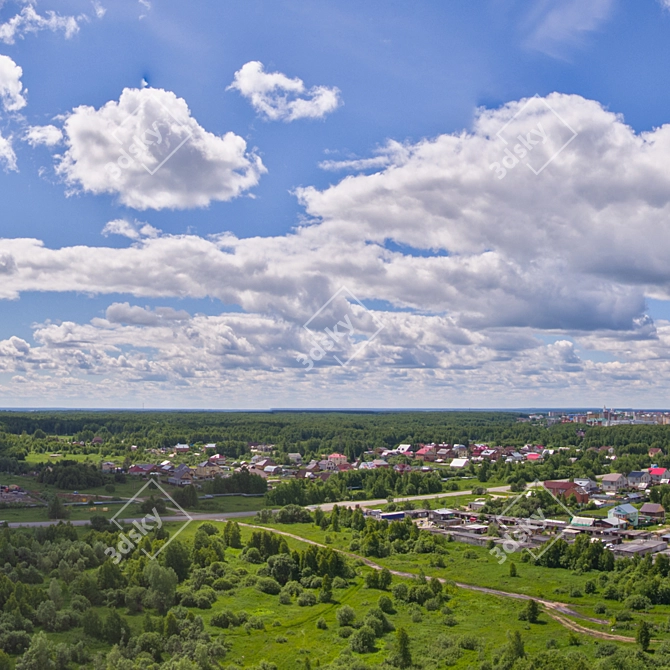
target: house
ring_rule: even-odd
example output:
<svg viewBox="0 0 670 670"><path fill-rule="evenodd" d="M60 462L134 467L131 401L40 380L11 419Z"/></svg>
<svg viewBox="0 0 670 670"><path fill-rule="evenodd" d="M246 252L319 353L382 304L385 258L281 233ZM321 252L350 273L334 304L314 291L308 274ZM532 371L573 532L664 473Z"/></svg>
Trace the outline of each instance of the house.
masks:
<svg viewBox="0 0 670 670"><path fill-rule="evenodd" d="M571 518L570 526L574 528L590 528L595 527L596 519L591 517L585 517L575 516Z"/></svg>
<svg viewBox="0 0 670 670"><path fill-rule="evenodd" d="M277 465L269 465L262 469L267 475L272 476L277 476L281 474L283 470L281 466Z"/></svg>
<svg viewBox="0 0 670 670"><path fill-rule="evenodd" d="M155 470L156 466L152 464L137 464L131 466L128 471L128 474L139 476L145 476L149 474Z"/></svg>
<svg viewBox="0 0 670 670"><path fill-rule="evenodd" d="M666 550L668 546L666 542L649 539L623 543L611 548L616 557L622 557L632 558L635 556L643 556L647 554L656 553Z"/></svg>
<svg viewBox="0 0 670 670"><path fill-rule="evenodd" d="M538 453L531 452L526 454L526 460L533 462L538 462L542 460L542 455Z"/></svg>
<svg viewBox="0 0 670 670"><path fill-rule="evenodd" d="M416 459L423 461L434 461L436 457L436 451L433 447L429 446L425 446L421 448L414 454Z"/></svg>
<svg viewBox="0 0 670 670"><path fill-rule="evenodd" d="M648 452L648 454L651 459L655 459L663 455L662 449L658 448L650 448Z"/></svg>
<svg viewBox="0 0 670 670"><path fill-rule="evenodd" d="M411 472L412 468L410 465L403 463L398 463L400 464L396 464L393 468L396 472L402 473Z"/></svg>
<svg viewBox="0 0 670 670"><path fill-rule="evenodd" d="M295 452L293 453L288 453L288 457L290 461L294 464L300 465L302 462L302 456L299 452Z"/></svg>
<svg viewBox="0 0 670 670"><path fill-rule="evenodd" d="M479 499L474 501L469 502L467 506L468 510L480 512L486 505L486 500Z"/></svg>
<svg viewBox="0 0 670 670"><path fill-rule="evenodd" d="M336 463L327 459L323 459L318 462L318 469L322 471L333 471L337 469Z"/></svg>
<svg viewBox="0 0 670 670"><path fill-rule="evenodd" d="M608 518L615 518L626 521L626 522L631 524L635 527L637 527L639 520L639 511L632 505L627 503L622 505L616 506L612 508L608 511Z"/></svg>
<svg viewBox="0 0 670 670"><path fill-rule="evenodd" d="M347 463L348 459L345 455L335 452L328 455L328 460L332 462L336 467L341 464Z"/></svg>
<svg viewBox="0 0 670 670"><path fill-rule="evenodd" d="M103 462L101 466L101 469L103 473L114 473L116 470L116 464L113 462Z"/></svg>
<svg viewBox="0 0 670 670"><path fill-rule="evenodd" d="M437 450L436 454L438 458L443 460L449 456L451 452L452 451L446 448L442 448Z"/></svg>
<svg viewBox="0 0 670 670"><path fill-rule="evenodd" d="M174 449L176 453L187 453L190 449L189 445L183 444L177 444Z"/></svg>
<svg viewBox="0 0 670 670"><path fill-rule="evenodd" d="M456 518L456 511L452 509L444 508L431 511L429 515L430 520L435 521L443 521Z"/></svg>
<svg viewBox="0 0 670 670"><path fill-rule="evenodd" d="M196 467L195 473L198 478L211 478L218 474L219 470L218 465L208 460L198 464Z"/></svg>
<svg viewBox="0 0 670 670"><path fill-rule="evenodd" d="M598 487L597 482L594 481L587 477L585 478L574 478L574 483L578 486L582 488L588 493L595 491Z"/></svg>
<svg viewBox="0 0 670 670"><path fill-rule="evenodd" d="M177 486L185 486L191 484L193 481L194 475L188 466L184 464L180 464L173 473L171 477L168 478L168 483Z"/></svg>
<svg viewBox="0 0 670 670"><path fill-rule="evenodd" d="M651 478L652 484L659 484L663 479L667 477L666 473L668 472L666 468L658 467L650 468L648 472Z"/></svg>
<svg viewBox="0 0 670 670"><path fill-rule="evenodd" d="M252 460L255 469L261 470L265 470L265 468L269 466L273 466L277 465L275 461L269 458L261 458L255 461L254 460L255 456Z"/></svg>
<svg viewBox="0 0 670 670"><path fill-rule="evenodd" d="M94 437L92 441L92 445L102 445L103 443L103 438L97 436L95 437Z"/></svg>
<svg viewBox="0 0 670 670"><path fill-rule="evenodd" d="M665 521L665 512L664 508L661 504L646 502L648 503L643 504L639 511L640 517L645 517L645 520L663 522Z"/></svg>
<svg viewBox="0 0 670 670"><path fill-rule="evenodd" d="M628 484L627 479L622 473L612 473L604 475L601 481L601 487L604 492L617 492L627 487Z"/></svg>
<svg viewBox="0 0 670 670"><path fill-rule="evenodd" d="M470 461L466 458L456 458L451 461L450 467L452 468L461 469L466 468L470 465Z"/></svg>
<svg viewBox="0 0 670 670"><path fill-rule="evenodd" d="M217 446L216 443L209 443L204 445L203 449L207 450L212 449L216 449Z"/></svg>
<svg viewBox="0 0 670 670"><path fill-rule="evenodd" d="M396 450L398 454L406 454L411 451L411 445L409 444L400 444L397 448Z"/></svg>
<svg viewBox="0 0 670 670"><path fill-rule="evenodd" d="M344 463L337 466L337 468L339 472L343 472L348 471L354 469L352 464L348 463Z"/></svg>
<svg viewBox="0 0 670 670"><path fill-rule="evenodd" d="M389 465L385 460L381 459L374 459L370 465L374 468L387 468L390 466Z"/></svg>
<svg viewBox="0 0 670 670"><path fill-rule="evenodd" d="M627 478L629 487L638 487L641 485L649 485L651 482L651 476L648 472L644 471L633 471L628 474Z"/></svg>
<svg viewBox="0 0 670 670"><path fill-rule="evenodd" d="M577 502L581 504L589 501L589 494L581 487L574 482L564 481L545 481L543 486L555 496L558 497L562 496L566 498L573 496L575 497Z"/></svg>

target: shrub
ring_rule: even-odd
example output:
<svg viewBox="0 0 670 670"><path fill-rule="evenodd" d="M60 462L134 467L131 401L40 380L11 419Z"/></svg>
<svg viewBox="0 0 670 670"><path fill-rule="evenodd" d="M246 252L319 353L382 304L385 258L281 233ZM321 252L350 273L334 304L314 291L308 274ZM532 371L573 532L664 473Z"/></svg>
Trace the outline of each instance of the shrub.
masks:
<svg viewBox="0 0 670 670"><path fill-rule="evenodd" d="M652 605L650 599L645 596L639 595L631 595L624 601L624 605L628 608L637 611L649 609Z"/></svg>
<svg viewBox="0 0 670 670"><path fill-rule="evenodd" d="M479 639L474 635L463 635L460 639L458 645L463 649L470 650L474 651L480 648L480 643Z"/></svg>
<svg viewBox="0 0 670 670"><path fill-rule="evenodd" d="M355 611L351 606L345 605L337 610L336 614L336 618L338 623L341 627L346 627L351 625L354 621L356 617Z"/></svg>
<svg viewBox="0 0 670 670"><path fill-rule="evenodd" d="M282 591L279 595L279 603L283 605L290 605L292 601L290 594L288 592Z"/></svg>
<svg viewBox="0 0 670 670"><path fill-rule="evenodd" d="M607 610L605 603L599 602L594 605L594 612L597 614L605 614Z"/></svg>
<svg viewBox="0 0 670 670"><path fill-rule="evenodd" d="M412 614L411 619L413 623L421 623L423 619L423 617L420 611L414 611Z"/></svg>
<svg viewBox="0 0 670 670"><path fill-rule="evenodd" d="M258 616L251 616L245 625L245 628L248 629L265 630L265 626L262 618Z"/></svg>
<svg viewBox="0 0 670 670"><path fill-rule="evenodd" d="M316 597L313 593L305 592L299 596L297 601L298 605L302 607L315 605L317 601Z"/></svg>
<svg viewBox="0 0 670 670"><path fill-rule="evenodd" d="M215 590L220 591L228 591L234 589L234 584L228 579L222 577L214 581L212 585Z"/></svg>
<svg viewBox="0 0 670 670"><path fill-rule="evenodd" d="M392 600L386 595L382 595L378 600L378 606L381 611L388 614L392 614L396 612L393 606Z"/></svg>
<svg viewBox="0 0 670 670"><path fill-rule="evenodd" d="M343 638L347 639L348 638L354 633L354 629L352 627L348 626L343 626L345 627L341 627L338 631L338 635Z"/></svg>
<svg viewBox="0 0 670 670"><path fill-rule="evenodd" d="M325 630L328 628L327 622L326 622L325 618L321 617L317 620L317 621L316 625L318 629Z"/></svg>
<svg viewBox="0 0 670 670"><path fill-rule="evenodd" d="M338 576L333 579L333 581L332 585L334 589L344 589L348 587L348 583L346 580L339 576Z"/></svg>
<svg viewBox="0 0 670 670"><path fill-rule="evenodd" d="M584 592L588 594L591 594L596 592L596 584L594 580L589 580L585 583L584 588Z"/></svg>
<svg viewBox="0 0 670 670"><path fill-rule="evenodd" d="M393 586L392 593L395 600L403 601L407 601L409 597L409 589L405 583L400 583Z"/></svg>
<svg viewBox="0 0 670 670"><path fill-rule="evenodd" d="M573 597L582 597L582 591L577 587L572 587L570 591L570 596Z"/></svg>
<svg viewBox="0 0 670 670"><path fill-rule="evenodd" d="M352 650L358 653L368 653L374 651L375 647L375 641L376 637L373 629L366 625L365 625L352 636L351 635L350 644Z"/></svg>
<svg viewBox="0 0 670 670"><path fill-rule="evenodd" d="M613 585L607 585L603 592L603 597L607 600L618 600L620 596L617 587Z"/></svg>
<svg viewBox="0 0 670 670"><path fill-rule="evenodd" d="M441 602L439 598L432 598L428 600L427 600L424 605L428 611L437 611L440 607Z"/></svg>
<svg viewBox="0 0 670 670"><path fill-rule="evenodd" d="M278 595L281 591L281 586L275 579L268 577L259 579L256 584L256 588L260 591L267 594L274 595Z"/></svg>
<svg viewBox="0 0 670 670"><path fill-rule="evenodd" d="M617 651L617 646L612 643L605 642L597 645L595 652L595 656L598 658L608 657L614 655Z"/></svg>
<svg viewBox="0 0 670 670"><path fill-rule="evenodd" d="M288 641L288 639L284 636L280 636L282 635L275 637L275 642L278 643L287 643Z"/></svg>
<svg viewBox="0 0 670 670"><path fill-rule="evenodd" d="M617 613L615 618L616 622L626 622L631 621L633 617L632 616L629 610L623 610Z"/></svg>
<svg viewBox="0 0 670 670"><path fill-rule="evenodd" d="M443 624L449 627L451 627L456 626L458 622L454 616L452 615L445 615L443 619Z"/></svg>

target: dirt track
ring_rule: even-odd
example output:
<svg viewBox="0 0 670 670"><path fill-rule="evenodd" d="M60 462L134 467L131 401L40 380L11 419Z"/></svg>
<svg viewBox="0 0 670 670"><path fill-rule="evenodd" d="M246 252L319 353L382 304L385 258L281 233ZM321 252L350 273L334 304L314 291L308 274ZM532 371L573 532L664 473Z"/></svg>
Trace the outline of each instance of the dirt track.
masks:
<svg viewBox="0 0 670 670"><path fill-rule="evenodd" d="M562 625L570 630L604 640L635 643L635 639L630 637L622 636L595 630L581 625L563 615L567 615L603 625L608 625L609 621L585 616L580 614L564 603L537 598L523 594L513 593L491 588L456 582L442 578L438 578L441 583L450 582L461 588L484 593L500 597L514 598L520 600L534 600L543 606L549 616ZM275 533L306 543L322 547L329 546L294 534L263 526L241 523L238 525L261 530L270 530ZM352 558L360 560L373 569L382 570L383 566L369 559L353 553L329 547ZM417 574L393 570L389 570L394 575L407 578L415 578Z"/></svg>

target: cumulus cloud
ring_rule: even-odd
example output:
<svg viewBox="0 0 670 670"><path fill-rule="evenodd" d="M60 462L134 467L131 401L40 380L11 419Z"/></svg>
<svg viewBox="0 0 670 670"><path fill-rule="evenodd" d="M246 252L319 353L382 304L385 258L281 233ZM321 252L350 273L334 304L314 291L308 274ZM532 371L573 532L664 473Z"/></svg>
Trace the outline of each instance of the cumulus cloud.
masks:
<svg viewBox="0 0 670 670"><path fill-rule="evenodd" d="M279 72L269 73L264 71L264 65L258 61L250 61L235 73L233 83L227 88L239 91L241 95L249 100L256 112L269 120L280 120L288 122L304 118L322 118L335 110L341 103L340 92L336 87L316 86L308 89L300 78L291 78Z"/></svg>
<svg viewBox="0 0 670 670"><path fill-rule="evenodd" d="M0 55L0 101L5 111L16 111L22 109L27 103L24 95L25 91L21 82L22 70L10 57L4 55Z"/></svg>
<svg viewBox="0 0 670 670"><path fill-rule="evenodd" d="M41 145L52 147L57 145L62 141L63 137L62 131L54 125L47 125L43 126L30 126L25 133L23 139L28 142L31 146L35 147Z"/></svg>
<svg viewBox="0 0 670 670"><path fill-rule="evenodd" d="M147 223L136 221L130 222L124 219L118 219L107 222L102 231L102 236L117 235L126 237L132 240L138 240L144 238L154 238L158 236L161 231Z"/></svg>
<svg viewBox="0 0 670 670"><path fill-rule="evenodd" d="M241 239L229 233L208 237L141 233L143 224L121 220L108 223L107 234L124 234L135 242L127 248L73 246L54 249L32 239L0 239L0 297L13 300L26 291L85 291L91 294L124 294L138 299L211 298L243 308L245 314L182 318L126 303L113 305L104 318L85 324L46 324L37 328L29 357L13 353L5 371L27 379L33 388L59 388L58 373L71 367L83 374L108 375L110 389L123 395L138 379L167 395L179 383L206 395L218 386L248 399L251 386L262 391L254 400L283 405L289 387L297 404L352 402L344 387L351 382L372 405L397 402L397 388L421 389L415 401L427 407L444 390L475 405L505 392L506 402L527 403L534 392L559 403L593 402L592 393L611 395L621 379L642 400L666 389L670 371L670 324L646 315L646 297L670 300L670 239L664 232L670 220L669 124L637 134L622 117L581 96L553 94L542 100L517 100L493 110L479 109L472 130L429 138L387 154L389 163L372 174L349 175L326 189L304 188L297 192L310 222L283 236ZM303 326L344 285L386 324L351 367L343 371L329 353L308 373L296 358L314 347L313 336ZM339 314L325 310L318 319L321 332ZM341 343L346 354L356 343L355 337ZM525 154L515 149L522 139L530 145ZM578 135L560 151L569 133L570 128ZM371 337L369 323L357 336Z"/></svg>
<svg viewBox="0 0 670 670"><path fill-rule="evenodd" d="M153 310L136 306L132 306L127 302L123 303L115 303L109 306L106 311L106 319L111 323L117 323L154 326L163 323L174 321L186 321L191 318L190 314L184 310L176 310L170 307L160 307Z"/></svg>
<svg viewBox="0 0 670 670"><path fill-rule="evenodd" d="M205 130L192 117L185 101L167 90L148 88L124 89L118 101L110 101L99 109L88 106L77 107L67 117L64 124L66 150L57 166L57 171L71 187L96 194L109 193L118 195L120 203L138 210L182 209L207 206L213 201L226 201L235 198L256 185L265 169L260 158L247 150L246 141L231 132L218 136Z"/></svg>
<svg viewBox="0 0 670 670"><path fill-rule="evenodd" d="M63 33L67 40L79 32L79 22L84 17L63 16L53 11L48 11L43 15L38 14L34 7L36 3L32 0L27 0L26 4L20 12L4 23L0 24L0 40L6 44L14 44L17 38L22 38L29 33L35 33L45 30Z"/></svg>

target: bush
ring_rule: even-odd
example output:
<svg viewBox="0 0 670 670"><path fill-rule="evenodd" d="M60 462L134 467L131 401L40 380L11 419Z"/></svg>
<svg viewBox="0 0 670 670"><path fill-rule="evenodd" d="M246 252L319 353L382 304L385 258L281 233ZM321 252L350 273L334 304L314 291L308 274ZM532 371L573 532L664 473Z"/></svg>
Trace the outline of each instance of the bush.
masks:
<svg viewBox="0 0 670 670"><path fill-rule="evenodd" d="M337 610L336 614L336 618L338 623L341 627L346 627L351 625L355 620L356 614L353 608L347 605L345 605Z"/></svg>
<svg viewBox="0 0 670 670"><path fill-rule="evenodd" d="M352 627L348 626L343 626L345 627L341 627L338 631L338 635L343 638L347 639L348 638L354 633L354 629Z"/></svg>
<svg viewBox="0 0 670 670"><path fill-rule="evenodd" d="M395 609L394 609L392 600L386 595L381 595L378 600L378 606L381 611L388 614L392 614L395 613Z"/></svg>
<svg viewBox="0 0 670 670"><path fill-rule="evenodd" d="M281 591L281 586L275 579L268 577L259 579L256 584L256 588L260 591L267 594L274 595L278 595Z"/></svg>
<svg viewBox="0 0 670 670"><path fill-rule="evenodd" d="M298 605L302 607L309 606L314 606L317 601L316 597L313 593L305 592L299 596L297 601Z"/></svg>
<svg viewBox="0 0 670 670"><path fill-rule="evenodd" d="M278 643L287 643L288 641L288 639L284 636L278 636L275 638L275 642Z"/></svg>
<svg viewBox="0 0 670 670"><path fill-rule="evenodd" d="M279 594L279 603L283 605L290 605L292 601L291 595L287 592L283 591Z"/></svg>
<svg viewBox="0 0 670 670"><path fill-rule="evenodd" d="M618 649L616 645L612 643L605 642L597 645L595 652L595 657L598 658L608 657L614 655Z"/></svg>
<svg viewBox="0 0 670 670"><path fill-rule="evenodd" d="M374 630L369 626L365 625L360 629L351 637L350 642L351 649L355 652L360 653L368 653L375 650L375 640L376 638Z"/></svg>
<svg viewBox="0 0 670 670"><path fill-rule="evenodd" d="M212 585L215 590L220 591L228 591L234 589L234 584L228 579L222 577L215 580Z"/></svg>
<svg viewBox="0 0 670 670"><path fill-rule="evenodd" d="M409 589L405 583L400 583L395 585L392 589L392 594L395 600L404 601L408 601L409 595Z"/></svg>
<svg viewBox="0 0 670 670"><path fill-rule="evenodd" d="M348 587L348 582L340 576L336 576L333 580L333 581L332 585L334 589L344 589Z"/></svg>
<svg viewBox="0 0 670 670"><path fill-rule="evenodd" d="M259 630L265 630L265 626L262 618L258 616L251 616L244 626L248 630L252 629Z"/></svg>
<svg viewBox="0 0 670 670"><path fill-rule="evenodd" d="M631 595L624 601L624 605L628 608L636 611L645 610L651 608L652 606L650 599L645 596L639 595Z"/></svg>
<svg viewBox="0 0 670 670"><path fill-rule="evenodd" d="M605 603L599 602L594 605L594 612L597 614L605 614L607 610Z"/></svg>
<svg viewBox="0 0 670 670"><path fill-rule="evenodd" d="M441 602L439 598L431 598L424 603L425 608L429 611L436 611L440 608Z"/></svg>
<svg viewBox="0 0 670 670"><path fill-rule="evenodd" d="M316 625L318 629L325 630L329 629L326 621L325 618L321 617L317 620L317 621Z"/></svg>
<svg viewBox="0 0 670 670"><path fill-rule="evenodd" d="M570 591L570 596L573 597L582 597L583 595L581 590L577 587L572 587Z"/></svg>
<svg viewBox="0 0 670 670"><path fill-rule="evenodd" d="M588 594L591 594L596 592L596 584L594 580L589 580L585 583L584 588L584 592Z"/></svg>
<svg viewBox="0 0 670 670"><path fill-rule="evenodd" d="M478 638L474 635L463 635L460 639L458 645L463 649L470 650L474 651L480 648L480 642Z"/></svg>
<svg viewBox="0 0 670 670"><path fill-rule="evenodd" d="M607 600L619 600L620 595L618 590L616 586L612 585L608 585L603 592L603 597Z"/></svg>

